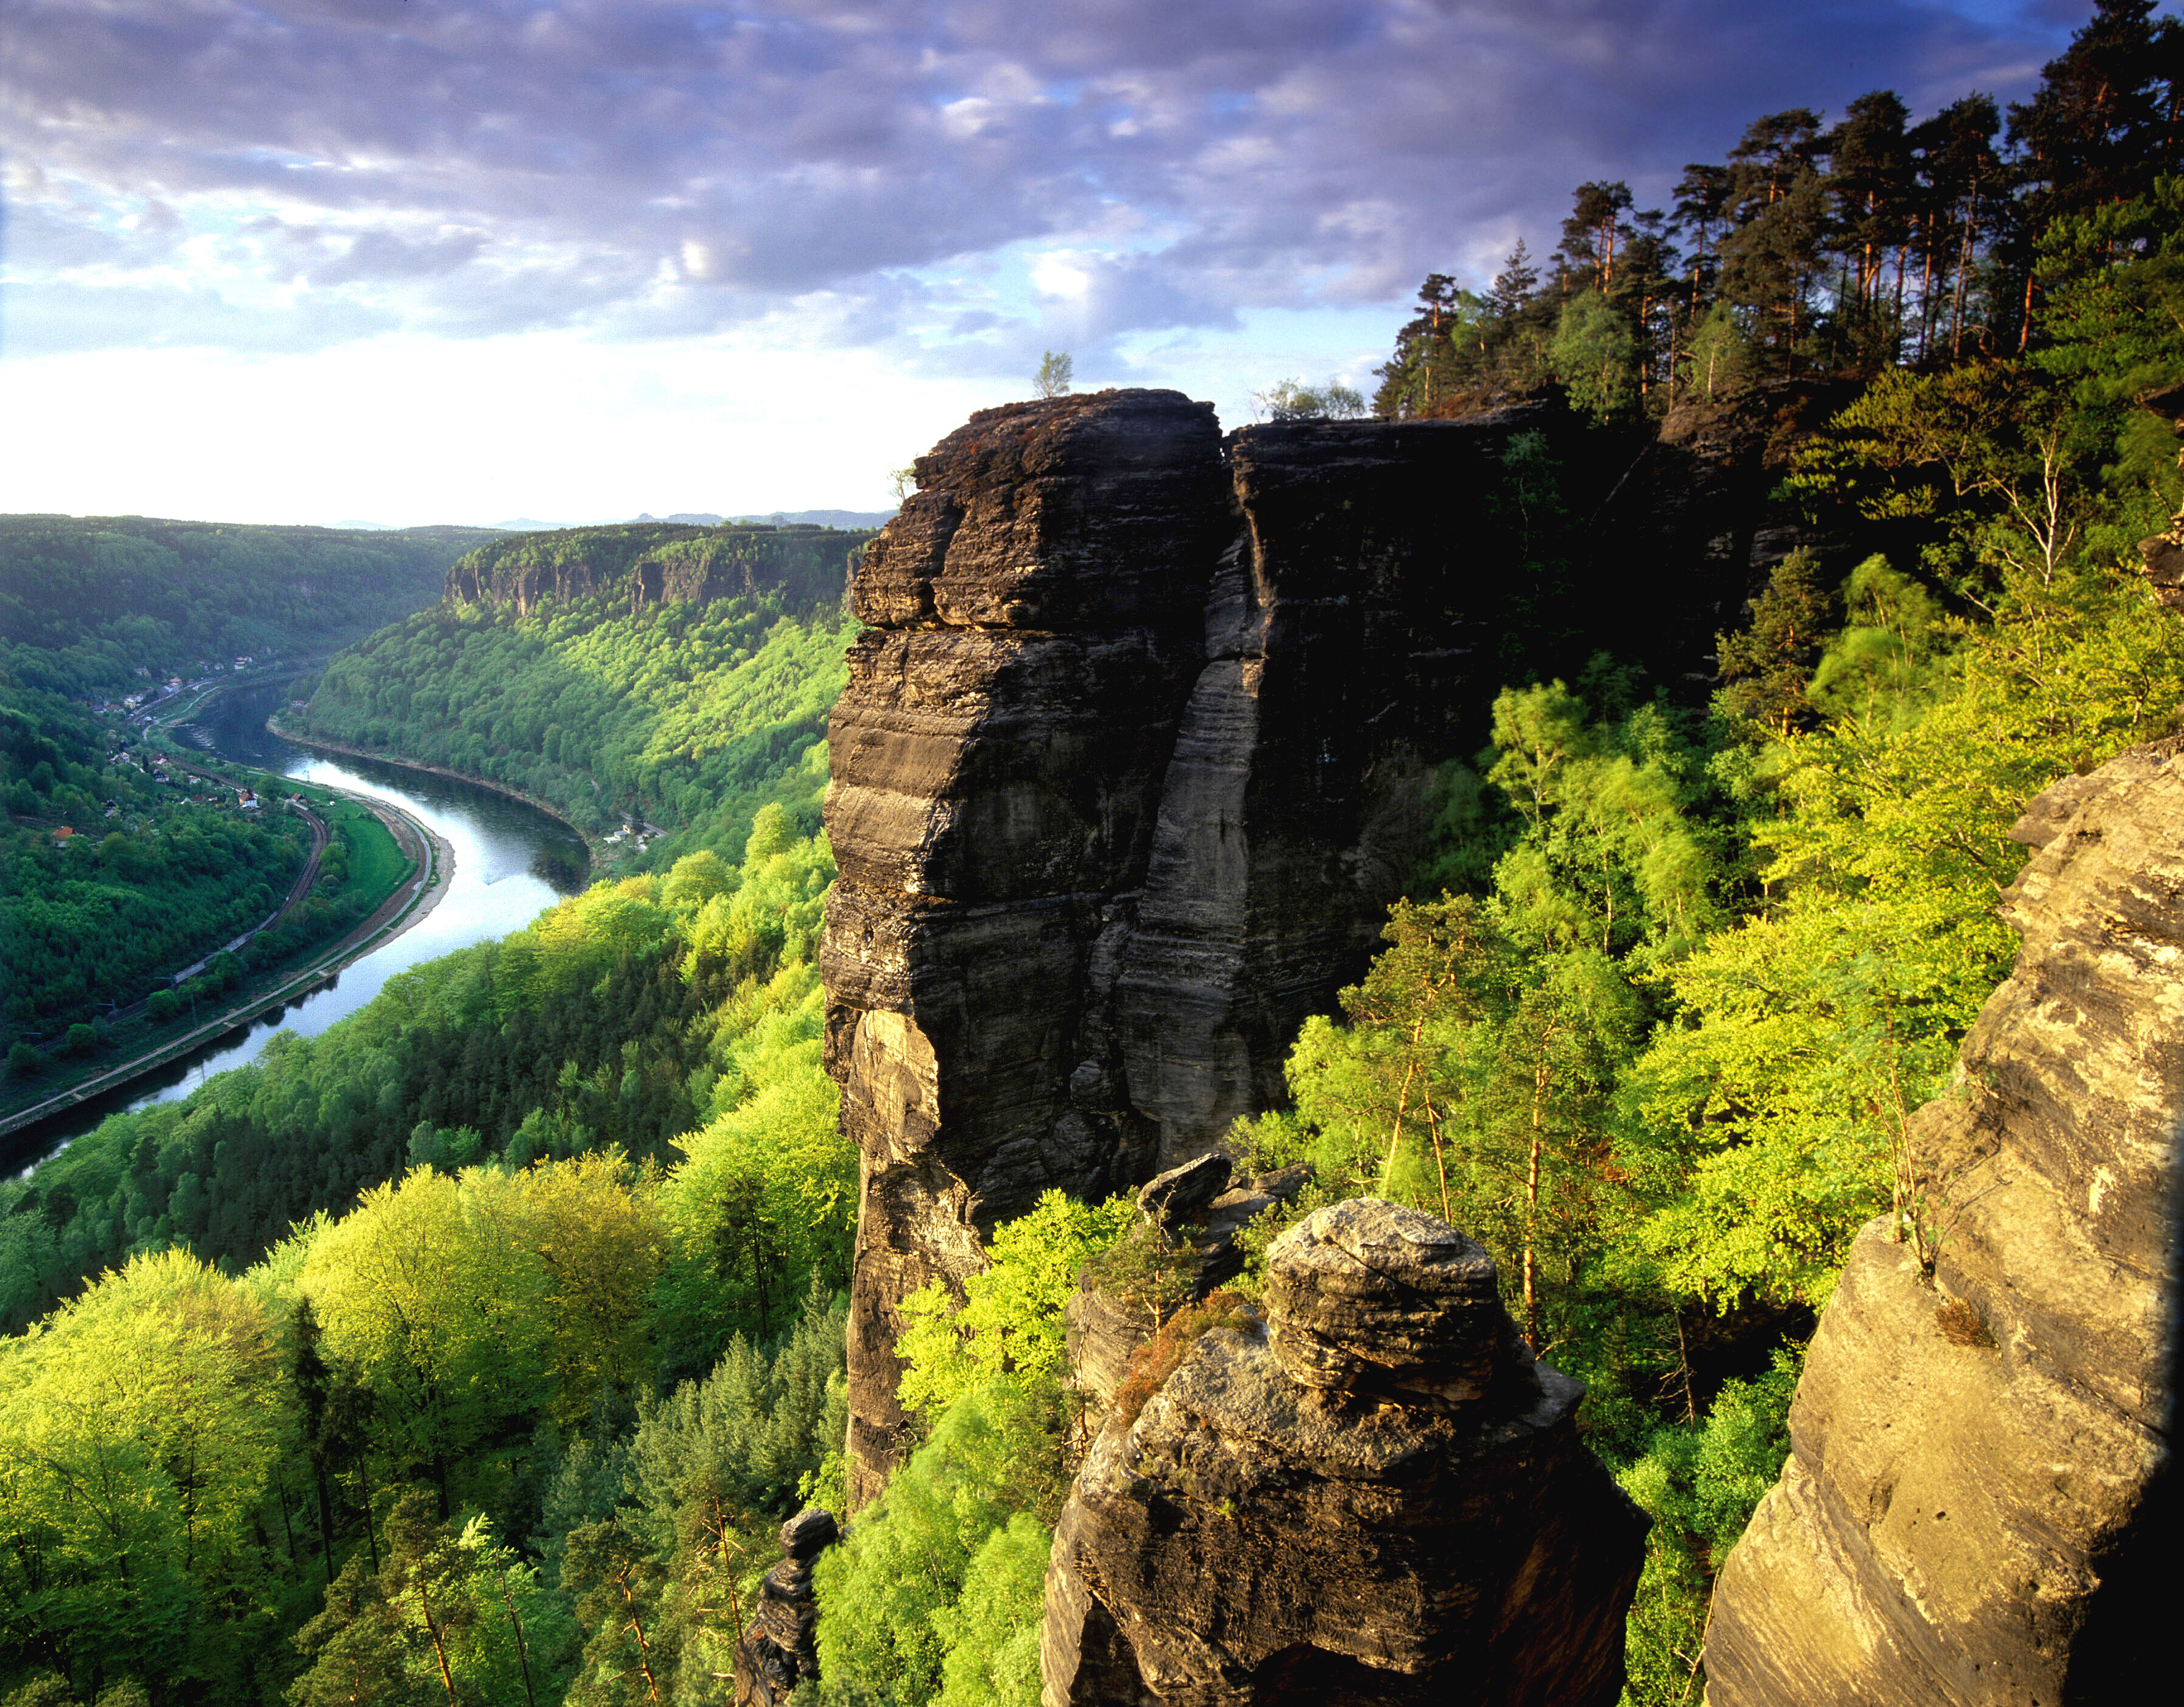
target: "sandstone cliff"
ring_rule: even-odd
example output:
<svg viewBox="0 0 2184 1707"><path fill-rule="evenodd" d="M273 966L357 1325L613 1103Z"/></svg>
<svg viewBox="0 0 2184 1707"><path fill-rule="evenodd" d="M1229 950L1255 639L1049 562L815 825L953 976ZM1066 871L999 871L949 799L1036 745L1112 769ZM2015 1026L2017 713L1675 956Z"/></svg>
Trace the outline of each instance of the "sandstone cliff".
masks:
<svg viewBox="0 0 2184 1707"><path fill-rule="evenodd" d="M2034 803L2019 832L2040 848L2004 903L2025 941L2014 976L1994 994L1964 1047L1957 1087L1916 1117L1916 1150L1936 1240L1930 1276L1883 1220L1865 1228L1820 1323L1791 1413L1793 1454L1719 1579L1706 1651L1709 1700L1718 1707L2126 1700L2145 1650L2176 1645L2155 1600L2176 1537L2170 1438L2175 1391L2177 1135L2184 1108L2184 770L2175 742L2126 753L2088 777L2069 779Z"/></svg>
<svg viewBox="0 0 2184 1707"><path fill-rule="evenodd" d="M1703 638L1639 620L1643 540L1631 522L1596 548L1583 536L1617 482L1563 490L1546 476L1575 426L1540 408L1446 423L1301 422L1248 428L1223 441L1211 408L1170 392L1123 391L986 410L916 463L919 489L868 551L850 591L865 635L832 722L827 827L840 870L823 946L829 1068L843 1086L843 1123L865 1157L850 1334L851 1500L875 1494L898 1448L896 1303L913 1288L979 1268L983 1233L1051 1187L1103 1195L1217 1144L1232 1120L1281 1099L1280 1065L1299 1025L1362 970L1424 831L1425 768L1479 746L1490 697L1518 664L1574 669L1596 645L1646 658L1664 677L1703 663ZM1713 564L1707 599L1740 602L1754 573L1749 529ZM1736 453L1687 451L1740 492L1769 478L1747 431Z"/></svg>
<svg viewBox="0 0 2184 1707"><path fill-rule="evenodd" d="M1582 1387L1526 1353L1499 1300L1492 1259L1465 1236L1412 1209L1362 1198L1321 1209L1283 1237L1269 1254L1265 1316L1206 1333L1133 1422L1117 1417L1098 1437L1059 1522L1048 1576L1042 1658L1047 1707L1119 1704L1381 1703L1608 1707L1623 1687L1623 1624L1641 1562L1644 1521L1577 1440L1573 1419Z"/></svg>
<svg viewBox="0 0 2184 1707"><path fill-rule="evenodd" d="M509 536L477 548L455 562L447 572L445 598L454 603L508 605L526 616L549 601L564 603L603 596L624 604L632 614L647 606L733 596L778 596L794 606L833 602L844 587L849 562L868 536L812 528L721 527L646 522Z"/></svg>

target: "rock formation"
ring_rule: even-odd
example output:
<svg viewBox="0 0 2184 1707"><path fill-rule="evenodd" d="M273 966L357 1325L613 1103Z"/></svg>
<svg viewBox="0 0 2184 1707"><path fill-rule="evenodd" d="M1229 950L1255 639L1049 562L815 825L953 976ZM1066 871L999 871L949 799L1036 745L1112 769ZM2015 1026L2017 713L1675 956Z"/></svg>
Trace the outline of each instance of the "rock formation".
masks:
<svg viewBox="0 0 2184 1707"><path fill-rule="evenodd" d="M1302 1163L1232 1185L1232 1163L1227 1156L1211 1153L1150 1181L1139 1195L1145 1225L1138 1237L1157 1237L1167 1248L1167 1309L1204 1299L1241 1271L1246 1258L1238 1237L1251 1222L1277 1203L1292 1202L1310 1179L1311 1167ZM1103 1282L1095 1265L1089 1265L1065 1310L1068 1365L1073 1385L1104 1411L1134 1353L1155 1332L1154 1309Z"/></svg>
<svg viewBox="0 0 2184 1707"><path fill-rule="evenodd" d="M1425 830L1428 766L1478 748L1513 637L1544 637L1535 660L1644 649L1630 532L1610 551L1541 555L1549 531L1568 543L1571 503L1537 483L1569 419L1538 407L1457 422L1306 421L1250 427L1223 442L1211 408L1170 392L1117 391L983 411L916 464L919 488L864 557L850 598L870 631L851 648L850 685L833 715L827 826L840 870L821 956L828 994L827 1056L864 1167L850 1333L851 1499L875 1494L901 1440L893 1345L900 1298L939 1276L958 1281L983 1265L982 1236L1051 1187L1100 1196L1217 1145L1233 1120L1281 1100L1281 1065L1300 1023L1362 972ZM1716 568L1742 599L1751 564L1729 560Z"/></svg>
<svg viewBox="0 0 2184 1707"><path fill-rule="evenodd" d="M1431 1217L1384 1202L1359 1198L1318 1211L1278 1241L1268 1255L1265 1317L1206 1332L1133 1422L1115 1417L1096 1439L1060 1521L1048 1576L1042 1658L1046 1707L1118 1704L1384 1703L1608 1707L1623 1687L1623 1623L1641 1565L1644 1521L1577 1439L1573 1418L1582 1386L1529 1357L1499 1301L1494 1263L1477 1244Z"/></svg>
<svg viewBox="0 0 2184 1707"><path fill-rule="evenodd" d="M2175 741L2132 751L2036 800L2017 834L2039 848L2004 900L2024 942L2014 976L1996 992L1964 1045L1956 1087L1914 1118L1914 1155L1927 1198L1931 1270L1880 1220L1862 1232L1812 1345L1791 1414L1792 1456L1720 1576L1706 1650L1709 1702L1725 1707L2094 1702L2132 1699L2134 1670L2176 1645L2155 1593L2170 1583L2176 1513L2170 1459L2176 1382L2177 1137L2184 1117L2184 765Z"/></svg>
<svg viewBox="0 0 2184 1707"><path fill-rule="evenodd" d="M847 570L866 536L809 528L715 527L646 522L515 535L494 541L460 558L447 571L445 598L451 603L513 605L520 614L528 614L543 604L604 598L625 605L631 614L661 603L777 593L794 608L834 602L844 588Z"/></svg>
<svg viewBox="0 0 2184 1707"><path fill-rule="evenodd" d="M733 1672L733 1699L738 1707L783 1707L800 1682L819 1676L816 1645L816 1610L812 1586L811 1562L840 1534L833 1515L822 1509L809 1508L783 1524L778 1538L786 1558L763 1578L754 1616L737 1643Z"/></svg>
<svg viewBox="0 0 2184 1707"><path fill-rule="evenodd" d="M2170 610L2184 613L2184 513L2178 514L2164 532L2140 542L2148 576L2160 602ZM2176 424L2180 435L2184 436L2184 385L2169 386L2138 398L2138 403ZM2184 467L2184 451L2179 451L2179 467Z"/></svg>

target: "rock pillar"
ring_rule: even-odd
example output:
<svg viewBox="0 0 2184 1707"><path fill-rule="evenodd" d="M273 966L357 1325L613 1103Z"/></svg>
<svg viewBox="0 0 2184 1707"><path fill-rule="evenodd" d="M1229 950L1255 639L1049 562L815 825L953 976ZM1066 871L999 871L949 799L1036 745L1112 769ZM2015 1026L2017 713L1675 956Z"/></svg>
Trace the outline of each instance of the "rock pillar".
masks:
<svg viewBox="0 0 2184 1707"><path fill-rule="evenodd" d="M779 1538L785 1557L762 1581L757 1609L736 1647L733 1671L733 1699L738 1707L784 1707L799 1682L819 1676L816 1643L816 1612L811 1579L811 1563L840 1533L831 1513L811 1507L783 1524Z"/></svg>
<svg viewBox="0 0 2184 1707"><path fill-rule="evenodd" d="M1498 1298L1495 1265L1479 1245L1436 1220L1388 1203L1361 1198L1321 1209L1279 1240L1269 1256L1265 1315L1206 1332L1133 1422L1117 1415L1097 1438L1058 1525L1049 1573L1042 1652L1046 1707L1136 1703L1223 1707L1279 1702L1611 1707L1623 1688L1623 1624L1641 1565L1645 1521L1577 1438L1573 1419L1583 1387L1526 1353Z"/></svg>

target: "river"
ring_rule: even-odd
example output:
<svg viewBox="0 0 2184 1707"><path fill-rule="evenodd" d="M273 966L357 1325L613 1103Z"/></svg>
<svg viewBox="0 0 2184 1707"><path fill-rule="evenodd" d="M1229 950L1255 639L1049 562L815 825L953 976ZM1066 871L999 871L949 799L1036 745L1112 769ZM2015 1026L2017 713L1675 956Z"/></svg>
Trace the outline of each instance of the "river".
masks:
<svg viewBox="0 0 2184 1707"><path fill-rule="evenodd" d="M454 850L454 872L446 893L415 926L343 970L330 983L98 1099L1 1139L10 1172L36 1164L114 1113L186 1097L209 1076L253 1060L277 1029L314 1037L368 1003L396 972L476 942L504 935L529 923L541 910L584 886L589 865L582 843L567 827L521 803L481 788L396 766L318 755L270 734L264 720L279 703L281 687L268 686L220 694L198 719L174 731L178 741L242 764L387 801L425 823Z"/></svg>

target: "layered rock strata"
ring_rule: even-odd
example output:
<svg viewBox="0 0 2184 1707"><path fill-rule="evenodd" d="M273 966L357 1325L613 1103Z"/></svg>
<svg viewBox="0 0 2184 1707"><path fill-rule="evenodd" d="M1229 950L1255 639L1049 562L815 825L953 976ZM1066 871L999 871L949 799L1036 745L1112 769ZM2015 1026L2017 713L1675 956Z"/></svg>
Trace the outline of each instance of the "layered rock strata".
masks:
<svg viewBox="0 0 2184 1707"><path fill-rule="evenodd" d="M1270 1250L1264 1319L1207 1332L1128 1427L1116 1418L1095 1441L1058 1525L1048 1576L1042 1659L1046 1707L1118 1704L1497 1704L1607 1707L1623 1687L1623 1622L1641 1565L1644 1521L1577 1439L1573 1421L1581 1385L1529 1358L1498 1300L1493 1262L1473 1241L1429 1216L1378 1200L1352 1200L1314 1213Z"/></svg>
<svg viewBox="0 0 2184 1707"><path fill-rule="evenodd" d="M659 522L624 524L508 536L472 551L448 568L444 596L452 603L508 606L525 616L549 603L569 604L597 598L623 604L632 615L650 606L734 597L778 596L794 609L838 599L863 539L861 534L810 528L711 527Z"/></svg>
<svg viewBox="0 0 2184 1707"><path fill-rule="evenodd" d="M2172 1454L2177 1347L2177 1138L2184 1117L2184 765L2175 741L2133 751L2035 801L2017 834L2039 848L2004 900L2023 942L2014 976L1997 990L1964 1043L1955 1088L1914 1117L1914 1148L1936 1245L1930 1271L1883 1220L1864 1230L1820 1323L1791 1411L1792 1455L1720 1576L1707 1643L1708 1699L1718 1707L2092 1703L2131 1699L2174 1662L2176 1640L2166 1608L2178 1528Z"/></svg>
<svg viewBox="0 0 2184 1707"><path fill-rule="evenodd" d="M893 1352L899 1299L937 1276L959 1281L981 1266L983 1234L1052 1187L1097 1197L1217 1146L1234 1120L1283 1099L1282 1065L1299 1025L1362 972L1434 809L1428 767L1477 748L1512 634L1548 635L1579 663L1594 643L1640 651L1628 538L1550 574L1539 541L1574 524L1542 481L1568 418L1539 408L1455 422L1286 422L1221 437L1211 409L1171 392L1118 391L983 411L916 463L919 489L865 555L850 595L865 623L833 721L827 826L840 870L820 958L828 992L827 1063L843 1087L843 1126L865 1159L850 1333L851 1499L873 1496L903 1439Z"/></svg>
<svg viewBox="0 0 2184 1707"><path fill-rule="evenodd" d="M809 1508L783 1524L778 1538L785 1557L762 1580L754 1617L738 1640L734 1657L733 1699L739 1707L783 1707L800 1681L817 1679L819 1673L816 1645L816 1610L812 1585L812 1561L839 1537L834 1516L822 1508Z"/></svg>

